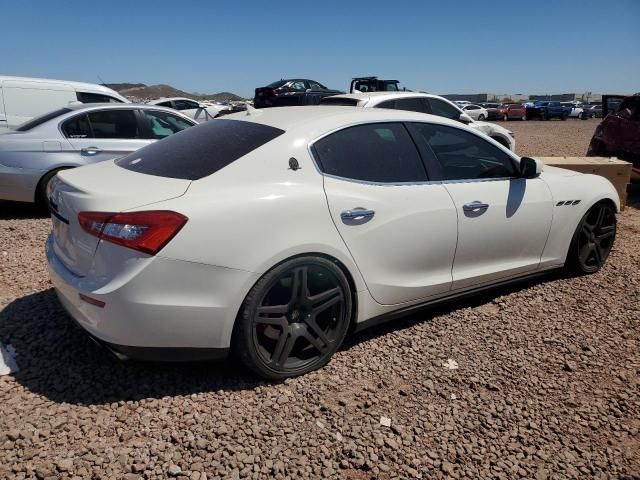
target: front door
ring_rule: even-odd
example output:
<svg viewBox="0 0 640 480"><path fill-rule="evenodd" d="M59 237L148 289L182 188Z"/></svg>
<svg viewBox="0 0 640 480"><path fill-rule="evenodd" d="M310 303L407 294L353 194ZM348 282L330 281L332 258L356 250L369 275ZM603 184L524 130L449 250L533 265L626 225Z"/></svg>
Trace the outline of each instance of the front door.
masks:
<svg viewBox="0 0 640 480"><path fill-rule="evenodd" d="M519 176L517 159L482 135L451 126L428 124L412 124L411 129L415 137L427 142L434 154L434 175L441 179L455 205L458 221L458 241L452 272L453 290L463 289L534 271L538 268L551 225L553 204L551 194L545 182L541 178L525 179Z"/></svg>
<svg viewBox="0 0 640 480"><path fill-rule="evenodd" d="M451 287L451 269L456 246L457 226L455 207L444 185L429 183L423 162L405 126L400 123L373 123L349 127L314 142L313 149L318 166L325 176L324 186L332 219L361 272L371 294L376 301L382 304L398 304L448 292Z"/></svg>

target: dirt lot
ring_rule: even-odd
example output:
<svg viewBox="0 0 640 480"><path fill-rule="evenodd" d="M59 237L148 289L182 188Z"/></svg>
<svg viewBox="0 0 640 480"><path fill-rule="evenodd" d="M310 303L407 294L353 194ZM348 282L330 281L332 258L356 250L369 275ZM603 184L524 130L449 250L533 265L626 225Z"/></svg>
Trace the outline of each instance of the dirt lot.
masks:
<svg viewBox="0 0 640 480"><path fill-rule="evenodd" d="M619 235L608 264L600 273L579 279L556 275L422 313L351 338L326 369L278 385L258 381L233 362L169 365L118 362L92 344L72 323L57 302L46 275L42 250L50 221L34 216L33 210L6 203L0 204L0 342L16 347L20 373L0 378L0 478L190 478L196 480L219 478L531 478L640 478L640 250L640 191L619 219ZM518 153L536 155L582 155L597 121L508 122L519 143ZM382 416L392 419L389 427L379 424Z"/></svg>

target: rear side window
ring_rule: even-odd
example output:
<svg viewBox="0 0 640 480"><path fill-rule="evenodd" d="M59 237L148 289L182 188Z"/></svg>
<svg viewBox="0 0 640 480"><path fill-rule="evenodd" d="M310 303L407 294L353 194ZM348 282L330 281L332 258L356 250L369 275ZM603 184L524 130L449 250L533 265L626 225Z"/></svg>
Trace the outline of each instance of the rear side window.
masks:
<svg viewBox="0 0 640 480"><path fill-rule="evenodd" d="M348 179L381 183L417 182L427 180L426 172L417 150L404 125L397 123L377 123L349 127L316 141L313 147L321 172Z"/></svg>
<svg viewBox="0 0 640 480"><path fill-rule="evenodd" d="M284 85L287 82L284 80L278 80L280 81L273 82L267 85L267 88L278 88Z"/></svg>
<svg viewBox="0 0 640 480"><path fill-rule="evenodd" d="M133 110L106 110L104 111L92 112L88 114L89 121L95 138L110 139L136 139L141 138L139 127L135 114Z"/></svg>
<svg viewBox="0 0 640 480"><path fill-rule="evenodd" d="M67 108L63 108L48 113L35 118L29 121L24 123L15 129L18 131L27 131L32 129L48 121L70 112L72 110Z"/></svg>
<svg viewBox="0 0 640 480"><path fill-rule="evenodd" d="M65 122L62 128L64 133L67 138L92 138L93 136L89 122L87 117L84 113L83 115L79 115Z"/></svg>
<svg viewBox="0 0 640 480"><path fill-rule="evenodd" d="M344 106L358 106L358 100L351 98L344 98L326 97L320 100L320 105Z"/></svg>
<svg viewBox="0 0 640 480"><path fill-rule="evenodd" d="M84 92L76 92L77 100L83 103L124 103L120 100L108 95L92 93Z"/></svg>
<svg viewBox="0 0 640 480"><path fill-rule="evenodd" d="M132 153L116 161L116 164L123 168L140 173L176 179L197 180L212 174L284 133L284 131L273 127L251 122L232 120L217 119L183 131Z"/></svg>

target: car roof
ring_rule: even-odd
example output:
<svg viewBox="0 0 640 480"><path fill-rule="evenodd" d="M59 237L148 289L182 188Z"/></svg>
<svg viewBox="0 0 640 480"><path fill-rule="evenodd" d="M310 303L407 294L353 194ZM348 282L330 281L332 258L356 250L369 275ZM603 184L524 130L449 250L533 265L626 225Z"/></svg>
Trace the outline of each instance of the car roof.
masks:
<svg viewBox="0 0 640 480"><path fill-rule="evenodd" d="M384 101L402 98L413 97L434 98L444 100L457 108L461 108L459 106L443 97L436 95L423 92L417 92L401 91L397 92L389 91L380 91L376 92L370 92L354 93L335 95L328 98L339 98L354 99L364 103L378 104Z"/></svg>
<svg viewBox="0 0 640 480"><path fill-rule="evenodd" d="M281 129L288 132L293 132L301 130L326 131L357 123L394 121L392 122L413 121L430 122L458 127L462 126L459 122L435 115L409 111L388 109L382 109L342 106L319 105L313 106L278 107L262 109L255 109L225 116L224 119L255 122Z"/></svg>
<svg viewBox="0 0 640 480"><path fill-rule="evenodd" d="M185 97L163 97L158 99L151 100L146 104L154 104L158 102L174 101L179 100L185 100L192 101L198 103L200 102L197 100Z"/></svg>

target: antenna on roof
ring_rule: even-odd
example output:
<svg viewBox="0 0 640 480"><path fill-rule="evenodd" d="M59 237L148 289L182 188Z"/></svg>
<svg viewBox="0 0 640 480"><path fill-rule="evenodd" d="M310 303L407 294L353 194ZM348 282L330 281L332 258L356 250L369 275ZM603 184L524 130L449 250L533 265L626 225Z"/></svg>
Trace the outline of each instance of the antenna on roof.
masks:
<svg viewBox="0 0 640 480"><path fill-rule="evenodd" d="M98 75L97 76L97 77L99 80L101 84L105 84L104 80Z"/></svg>

